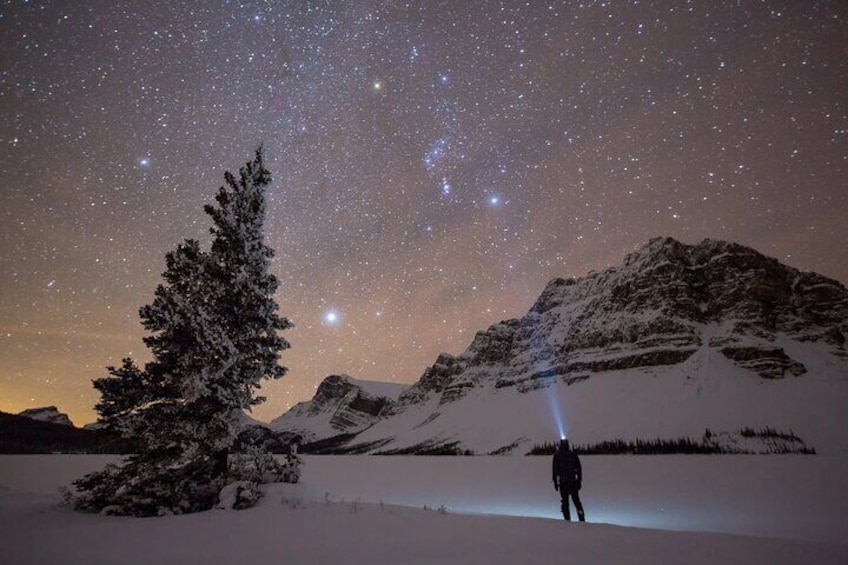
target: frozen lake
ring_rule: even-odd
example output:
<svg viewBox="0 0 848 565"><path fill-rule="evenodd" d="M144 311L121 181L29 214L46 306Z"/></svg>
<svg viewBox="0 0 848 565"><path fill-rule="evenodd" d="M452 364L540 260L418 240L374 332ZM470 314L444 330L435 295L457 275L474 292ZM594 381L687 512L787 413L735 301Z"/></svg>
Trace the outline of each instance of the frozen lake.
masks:
<svg viewBox="0 0 848 565"><path fill-rule="evenodd" d="M789 456L583 456L584 481L581 496L589 521L634 527L688 531L719 532L822 541L848 541L848 457ZM307 457L303 485L328 492L333 498L433 508L446 507L450 512L560 518L558 493L553 490L549 457L321 457Z"/></svg>
<svg viewBox="0 0 848 565"><path fill-rule="evenodd" d="M590 524L564 524L559 517L559 496L552 488L549 457L306 457L301 484L268 486L266 498L255 508L244 511L213 511L194 515L141 519L85 515L59 506L57 488L115 458L105 456L52 455L48 456L0 456L0 563L230 563L282 559L289 563L388 563L399 562L466 563L481 560L491 563L547 563L567 550L572 564L610 561L621 563L848 563L848 458L816 456L583 456L584 486L581 494Z"/></svg>

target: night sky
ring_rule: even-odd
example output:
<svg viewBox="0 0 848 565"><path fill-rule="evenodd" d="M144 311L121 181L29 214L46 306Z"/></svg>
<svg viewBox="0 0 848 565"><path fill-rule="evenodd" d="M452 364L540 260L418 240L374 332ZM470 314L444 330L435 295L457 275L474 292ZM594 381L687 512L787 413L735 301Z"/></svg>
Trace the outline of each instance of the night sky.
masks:
<svg viewBox="0 0 848 565"><path fill-rule="evenodd" d="M228 170L236 171L262 142L274 180L268 196L267 243L277 251L272 270L280 278L279 309L298 326L284 334L293 347L282 355L290 374L262 388L270 400L254 413L267 421L312 394L323 377L336 372L373 380L413 383L441 351L461 353L477 331L503 319L523 315L553 276L579 276L614 265L653 236L668 235L692 244L706 237L736 241L797 267L848 282L848 6L843 2L464 2L6 2L0 9L0 172L3 178L0 242L0 411L55 404L79 425L92 421L98 396L89 382L126 356L149 361L136 311L152 298L168 251L185 237L209 241L210 220L203 212Z"/></svg>

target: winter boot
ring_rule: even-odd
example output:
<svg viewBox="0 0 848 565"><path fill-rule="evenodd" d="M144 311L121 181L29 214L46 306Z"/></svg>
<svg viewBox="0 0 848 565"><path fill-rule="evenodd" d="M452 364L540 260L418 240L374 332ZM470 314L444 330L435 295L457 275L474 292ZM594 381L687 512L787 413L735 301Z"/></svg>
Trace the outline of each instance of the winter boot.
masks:
<svg viewBox="0 0 848 565"><path fill-rule="evenodd" d="M581 522L585 522L585 514L583 510L578 510L578 515L580 523Z"/></svg>

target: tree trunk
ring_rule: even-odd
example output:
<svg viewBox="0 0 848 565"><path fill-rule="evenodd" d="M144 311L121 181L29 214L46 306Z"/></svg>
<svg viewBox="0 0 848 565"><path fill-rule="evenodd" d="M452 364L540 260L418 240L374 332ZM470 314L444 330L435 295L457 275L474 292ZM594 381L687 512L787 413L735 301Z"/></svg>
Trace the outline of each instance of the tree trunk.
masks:
<svg viewBox="0 0 848 565"><path fill-rule="evenodd" d="M212 478L215 479L226 477L228 466L228 459L229 449L225 448L216 452L214 455L214 466L212 472Z"/></svg>

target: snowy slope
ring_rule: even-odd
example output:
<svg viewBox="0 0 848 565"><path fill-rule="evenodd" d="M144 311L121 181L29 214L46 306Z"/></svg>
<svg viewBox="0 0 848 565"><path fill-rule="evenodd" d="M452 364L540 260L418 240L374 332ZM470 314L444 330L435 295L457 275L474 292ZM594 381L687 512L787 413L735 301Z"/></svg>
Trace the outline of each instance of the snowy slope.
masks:
<svg viewBox="0 0 848 565"><path fill-rule="evenodd" d="M356 438L356 442L367 443L395 438L378 446L379 451L405 448L421 444L448 444L458 441L457 448L482 453L491 453L514 446L511 452L525 454L535 445L556 440L559 434L556 416L559 412L565 433L575 442L585 444L620 438L625 440L686 437L701 438L708 427L713 433L734 432L746 427L760 429L768 427L793 432L820 453L848 452L848 417L844 408L848 403L848 382L835 371L821 371L814 378L771 381L754 377L705 345L685 362L675 366L609 371L571 385L561 378L552 380L547 386L524 392L512 387L498 388L489 384L478 385L459 400L442 404L437 396L423 403L417 403L365 431ZM758 451L758 445L747 445L737 434L733 438L740 449Z"/></svg>
<svg viewBox="0 0 848 565"><path fill-rule="evenodd" d="M325 379L319 386L313 399L298 404L281 416L272 421L269 426L275 432L293 435L300 435L303 441L312 441L341 434L358 432L374 424L396 400L406 386L396 384L355 379L345 375L333 375Z"/></svg>
<svg viewBox="0 0 848 565"><path fill-rule="evenodd" d="M701 438L709 428L711 441L732 449L758 452L779 451L787 446L772 439L742 437L742 428L792 433L819 453L848 452L848 354L844 345L848 334L848 291L839 283L813 273L799 271L738 244L708 240L692 246L659 237L625 258L622 265L578 279L553 279L524 318L501 322L476 335L470 347L458 357L443 353L419 380L368 422L347 445L360 451L404 453L442 447L477 453L526 453L533 445L553 441L560 435L557 413L565 431L575 442L584 444L616 439ZM310 427L316 440L340 432L325 420L322 427ZM313 423L329 417L314 401L310 408Z"/></svg>

